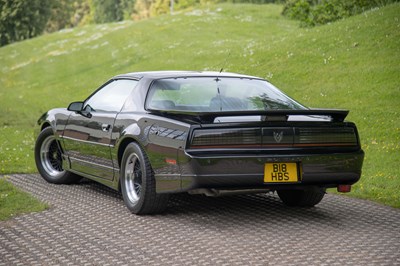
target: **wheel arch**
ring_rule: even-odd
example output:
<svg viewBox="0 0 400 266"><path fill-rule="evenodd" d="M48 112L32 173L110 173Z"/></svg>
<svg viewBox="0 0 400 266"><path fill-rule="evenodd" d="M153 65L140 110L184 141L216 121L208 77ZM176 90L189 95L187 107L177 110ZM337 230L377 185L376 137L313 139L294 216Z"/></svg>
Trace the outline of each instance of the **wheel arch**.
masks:
<svg viewBox="0 0 400 266"><path fill-rule="evenodd" d="M62 130L62 124L58 125L59 121L62 120L67 120L69 116L69 112L66 112L65 108L56 108L58 109L53 109L48 111L41 116L38 120L34 131L35 135L36 139L37 138L41 131L48 127L51 127L55 135L57 131L58 130Z"/></svg>
<svg viewBox="0 0 400 266"><path fill-rule="evenodd" d="M130 143L136 143L140 146L142 146L138 140L133 136L130 135L123 138L118 145L116 153L118 168L121 169L121 166L123 155L127 147ZM120 176L119 174L116 178L117 180L118 191L121 191Z"/></svg>
<svg viewBox="0 0 400 266"><path fill-rule="evenodd" d="M131 136L127 136L121 141L118 147L117 153L117 157L119 169L121 167L121 163L124 152L126 148L129 144L134 142L137 143L138 143L137 139Z"/></svg>
<svg viewBox="0 0 400 266"><path fill-rule="evenodd" d="M40 131L43 131L45 128L50 127L51 127L51 126L50 122L47 121L43 123L40 127ZM53 130L54 132L54 129Z"/></svg>
<svg viewBox="0 0 400 266"><path fill-rule="evenodd" d="M34 129L34 136L35 140L36 140L41 132L47 128L52 128L53 134L55 133L55 128L52 126L51 121L45 120L44 121L40 121L42 122L37 124L39 125Z"/></svg>

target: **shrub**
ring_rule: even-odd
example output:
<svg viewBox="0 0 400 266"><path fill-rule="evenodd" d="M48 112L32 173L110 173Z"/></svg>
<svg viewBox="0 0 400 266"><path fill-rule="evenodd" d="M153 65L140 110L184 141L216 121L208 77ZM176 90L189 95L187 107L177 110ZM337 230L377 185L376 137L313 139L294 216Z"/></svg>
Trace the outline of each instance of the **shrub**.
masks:
<svg viewBox="0 0 400 266"><path fill-rule="evenodd" d="M335 21L339 19L358 14L375 7L380 7L392 3L400 1L400 0L287 0L282 13L283 15L293 19L300 20L302 26L311 26L320 25Z"/></svg>

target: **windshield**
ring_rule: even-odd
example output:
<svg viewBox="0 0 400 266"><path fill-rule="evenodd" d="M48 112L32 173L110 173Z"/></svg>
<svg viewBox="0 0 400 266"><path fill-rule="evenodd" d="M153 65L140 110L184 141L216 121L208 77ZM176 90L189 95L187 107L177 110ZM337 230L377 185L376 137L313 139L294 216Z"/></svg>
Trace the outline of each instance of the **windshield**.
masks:
<svg viewBox="0 0 400 266"><path fill-rule="evenodd" d="M246 78L218 77L197 77L193 78L170 78L157 80L152 84L147 97L147 108L154 110L186 111L195 112L213 112L236 111L273 110L291 109L297 110L306 108L284 94L265 80L252 79Z"/></svg>

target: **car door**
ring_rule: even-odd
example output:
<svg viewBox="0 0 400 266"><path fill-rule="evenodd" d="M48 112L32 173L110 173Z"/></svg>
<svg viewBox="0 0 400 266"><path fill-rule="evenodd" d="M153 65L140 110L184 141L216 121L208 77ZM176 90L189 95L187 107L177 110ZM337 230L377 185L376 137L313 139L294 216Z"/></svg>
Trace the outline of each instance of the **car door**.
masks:
<svg viewBox="0 0 400 266"><path fill-rule="evenodd" d="M111 135L115 119L127 98L137 84L137 80L121 79L109 81L87 99L84 103L84 107L82 112L74 112L70 115L66 126L63 133L63 137L65 152L69 158L72 170L92 176L112 180L114 176L114 168L111 153Z"/></svg>

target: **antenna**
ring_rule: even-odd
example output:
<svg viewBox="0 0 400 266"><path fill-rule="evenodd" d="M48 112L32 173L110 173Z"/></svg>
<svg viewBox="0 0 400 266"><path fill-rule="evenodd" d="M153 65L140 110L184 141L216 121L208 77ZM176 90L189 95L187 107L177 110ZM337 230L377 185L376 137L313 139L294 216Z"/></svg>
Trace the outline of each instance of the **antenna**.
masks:
<svg viewBox="0 0 400 266"><path fill-rule="evenodd" d="M231 52L230 50L227 57L226 57L224 62L222 66L216 79L215 80L217 84L217 97L219 101L220 105L219 107L219 111L222 111L222 101L221 92L219 87L219 83L217 83L221 80L219 78L225 67L231 54Z"/></svg>
<svg viewBox="0 0 400 266"><path fill-rule="evenodd" d="M226 57L224 62L223 63L221 68L219 72L221 74L224 69L225 69L229 58L230 58L231 53L230 49L227 57Z"/></svg>
<svg viewBox="0 0 400 266"><path fill-rule="evenodd" d="M230 59L231 52L230 50L227 57L226 57L224 62L223 63L218 75L216 79L217 83L220 79L219 78L221 74L224 70L227 64L229 57Z"/></svg>

